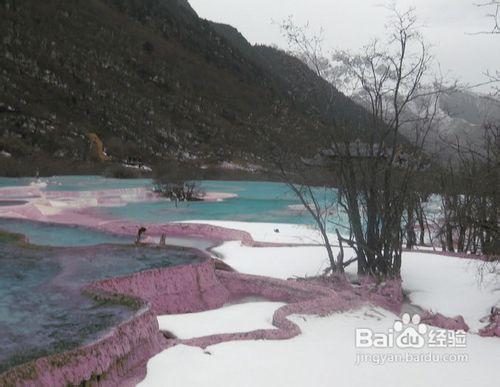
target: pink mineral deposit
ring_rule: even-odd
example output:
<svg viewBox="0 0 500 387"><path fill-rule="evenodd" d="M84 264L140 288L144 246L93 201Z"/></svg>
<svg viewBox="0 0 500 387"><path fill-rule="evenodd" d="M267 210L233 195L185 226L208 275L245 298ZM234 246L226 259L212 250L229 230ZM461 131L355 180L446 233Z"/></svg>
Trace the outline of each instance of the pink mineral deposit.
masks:
<svg viewBox="0 0 500 387"><path fill-rule="evenodd" d="M469 331L469 327L462 316L450 317L446 317L439 313L434 314L429 312L425 312L421 317L422 322L428 325L437 327L449 330L453 330L457 331L459 330L467 332Z"/></svg>
<svg viewBox="0 0 500 387"><path fill-rule="evenodd" d="M489 319L489 323L486 327L479 331L480 336L485 337L500 337L500 308L496 307L494 307L491 311Z"/></svg>

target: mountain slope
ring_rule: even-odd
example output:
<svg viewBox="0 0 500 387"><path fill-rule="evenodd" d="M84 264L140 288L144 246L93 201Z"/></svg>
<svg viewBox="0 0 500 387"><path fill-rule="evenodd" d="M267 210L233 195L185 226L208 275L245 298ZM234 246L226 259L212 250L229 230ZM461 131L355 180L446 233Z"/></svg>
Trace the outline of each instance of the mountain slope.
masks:
<svg viewBox="0 0 500 387"><path fill-rule="evenodd" d="M492 98L473 93L469 91L458 90L441 94L437 102L435 120L432 130L428 133L425 147L440 160L446 162L459 156L456 151L457 143L463 149L473 148L480 153L484 150L485 128L488 124L500 122L500 102ZM420 102L425 106L426 101L416 101L410 106L410 110L416 116L419 110L418 102ZM413 131L409 130L406 134L411 139Z"/></svg>
<svg viewBox="0 0 500 387"><path fill-rule="evenodd" d="M457 136L466 142L470 142L474 144L480 144L483 140L484 131L483 126L489 123L495 123L500 121L500 101L494 99L469 92L455 92L442 95L439 102L440 113L443 118L439 130L441 136L449 141L456 142Z"/></svg>
<svg viewBox="0 0 500 387"><path fill-rule="evenodd" d="M0 34L3 38L0 55L0 152L21 160L62 160L66 163L80 163L96 159L89 136L94 133L101 141L112 160L135 158L154 163L170 159L196 160L200 162L239 161L255 162L266 158L266 146L262 142L270 130L290 143L299 156L313 153L320 145L334 115L338 115L358 126L364 119L365 112L341 94L335 93L335 110L325 108L325 93L311 95L310 82L323 83L319 90L325 90L326 83L289 56L274 49L250 46L240 34L231 38L226 31L209 22L200 19L185 0L52 0L44 2L33 0L18 1L6 0L0 6Z"/></svg>

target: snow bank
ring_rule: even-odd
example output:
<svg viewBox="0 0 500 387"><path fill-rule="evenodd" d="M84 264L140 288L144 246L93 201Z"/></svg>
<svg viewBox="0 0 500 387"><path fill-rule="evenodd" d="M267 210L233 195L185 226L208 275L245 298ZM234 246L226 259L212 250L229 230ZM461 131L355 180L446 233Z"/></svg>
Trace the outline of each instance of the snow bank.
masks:
<svg viewBox="0 0 500 387"><path fill-rule="evenodd" d="M226 333L248 332L260 329L276 329L272 324L273 315L276 310L286 304L277 302L251 302L239 304L229 305L220 309L191 314L158 316L160 330L170 332L180 339L187 339Z"/></svg>
<svg viewBox="0 0 500 387"><path fill-rule="evenodd" d="M228 242L211 250L218 255L224 258L224 262L240 272L248 274L259 275L282 279L286 279L294 277L309 277L321 275L328 266L328 258L325 248L321 246L271 247L256 248L245 246L240 242L234 242Z"/></svg>
<svg viewBox="0 0 500 387"><path fill-rule="evenodd" d="M303 334L286 341L256 341L230 342L209 347L204 350L195 347L177 346L159 354L148 363L148 374L140 387L167 386L236 386L275 386L300 387L363 386L368 385L373 387L402 386L408 387L429 385L470 386L493 386L498 384L498 377L495 372L500 354L500 347L496 340L486 339L473 335L467 335L467 349L454 349L452 353L467 354L470 361L461 363L430 362L426 363L387 363L382 366L356 362L358 353L374 353L373 349L363 351L355 349L354 332L357 327L370 328L377 332L388 332L398 317L382 309L366 307L357 311L333 315L324 318L296 316L291 319L300 326ZM387 352L402 353L397 349L392 349ZM432 349L433 354L442 350ZM422 352L430 352L425 347ZM188 364L191 371L185 369Z"/></svg>
<svg viewBox="0 0 500 387"><path fill-rule="evenodd" d="M296 224L262 223L237 222L225 221L215 221L197 220L195 221L188 221L183 223L200 224L209 224L215 226L244 231L250 234L255 241L269 243L294 244L298 244L315 245L324 243L319 231L309 226ZM336 238L333 234L328 236L332 241L336 241Z"/></svg>
<svg viewBox="0 0 500 387"><path fill-rule="evenodd" d="M438 313L451 318L462 315L467 325L475 332L484 327L485 323L480 320L489 315L492 307L500 303L500 289L495 287L494 274L486 274L483 283L479 282L478 271L482 261L444 256L438 254L403 252L402 270L403 288L412 303L434 313ZM242 273L285 279L295 277L312 277L322 273L328 266L328 259L325 249L320 246L278 247L262 247L256 248L245 246L239 242L228 242L212 250L228 264L236 270ZM353 251L346 248L346 260L354 255ZM349 273L356 274L356 265L351 265L348 269ZM338 250L334 248L334 255Z"/></svg>
<svg viewBox="0 0 500 387"><path fill-rule="evenodd" d="M492 307L500 302L500 289L496 287L493 278L494 274L487 274L482 284L479 282L478 271L481 261L450 257L433 254L408 252L403 254L402 276L404 288L408 293L411 302L425 309L451 317L462 315L469 326L475 332L485 325L480 320L489 314Z"/></svg>

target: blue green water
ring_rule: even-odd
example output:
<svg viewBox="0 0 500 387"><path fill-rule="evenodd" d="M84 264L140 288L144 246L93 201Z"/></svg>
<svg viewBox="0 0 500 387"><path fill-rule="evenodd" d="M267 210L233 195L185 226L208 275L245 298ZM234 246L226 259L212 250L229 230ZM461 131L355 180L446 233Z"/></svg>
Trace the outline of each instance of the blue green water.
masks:
<svg viewBox="0 0 500 387"><path fill-rule="evenodd" d="M206 192L220 192L234 194L238 197L218 202L193 202L176 204L166 200L129 203L123 206L95 207L86 210L98 216L120 220L130 220L139 222L163 223L184 221L211 220L301 224L314 225L312 218L300 205L300 201L287 185L269 182L229 181L200 181L201 189ZM129 243L130 239L82 228L42 224L26 221L0 219L0 228L10 232L24 234L32 244L48 246L88 246L107 243ZM8 178L0 178L0 186L28 186L32 183L44 182L47 186L42 191L59 191L80 192L112 189L153 188L153 182L147 179L131 180L110 179L97 176L60 176L38 180L31 178L16 179ZM322 203L334 203L336 198L333 191L316 188L315 193ZM166 240L170 244L201 247L196 241L182 240ZM331 219L345 225L346 220L337 214L334 207Z"/></svg>
<svg viewBox="0 0 500 387"><path fill-rule="evenodd" d="M112 326L116 325L136 312L128 306L108 303L99 303L83 295L81 290L84 285L96 280L126 275L136 272L149 269L195 263L201 261L198 251L174 247L162 248L154 248L130 246L104 245L92 248L54 248L30 246L13 242L10 238L0 233L0 373L14 366L36 358L71 349L95 339Z"/></svg>
<svg viewBox="0 0 500 387"><path fill-rule="evenodd" d="M82 228L46 224L20 220L0 219L0 230L25 235L32 244L43 246L67 247L74 246L90 246L102 244L116 244L131 243L131 238L122 237Z"/></svg>
<svg viewBox="0 0 500 387"><path fill-rule="evenodd" d="M95 213L122 219L132 219L145 222L153 222L158 223L199 220L216 220L254 222L279 223L313 224L313 220L307 212L297 207L301 203L286 184L263 182L240 182L202 181L201 188L206 192L221 192L237 194L239 197L218 202L187 202L177 204L166 201L143 203L131 203L123 207L96 208ZM316 193L320 199L330 203L335 201L335 196L330 189L326 191L316 187Z"/></svg>
<svg viewBox="0 0 500 387"><path fill-rule="evenodd" d="M144 248L129 246L130 238L116 236L78 227L63 226L0 218L0 229L25 235L34 246L20 245L0 239L0 372L28 360L77 346L92 339L134 312L121 305L99 305L81 294L81 287L94 280L123 275L152 268L197 262L198 253L178 247L170 247L166 249ZM262 182L201 181L202 191L232 193L239 196L219 202L172 203L166 200L132 203L122 206L92 208L87 210L108 218L161 223L194 220L220 220L254 222L313 224L312 219L300 206L300 201L286 184ZM42 191L95 191L100 190L142 188L152 189L152 180L127 180L109 179L96 176L68 176L43 179L16 179L0 178L0 187L29 186L32 182L48 184ZM206 241L170 238L166 242L173 245L196 247L202 249L209 247ZM335 202L335 192L318 188L314 191L322 204ZM0 191L0 201L16 198L2 198ZM334 213L333 217L340 221L340 217Z"/></svg>
<svg viewBox="0 0 500 387"><path fill-rule="evenodd" d="M12 187L27 186L35 179L31 178L12 178L0 177L0 188L8 187Z"/></svg>
<svg viewBox="0 0 500 387"><path fill-rule="evenodd" d="M134 247L126 244L131 242L130 238L97 232L89 229L0 218L0 230L26 235L32 246L14 243L0 234L0 371L38 357L75 347L95 338L107 329L134 313L125 306L108 304L100 305L81 294L81 287L94 280L124 275L152 268L197 262L200 253L173 246L164 249ZM286 185L277 183L252 182L202 181L202 191L232 193L239 196L219 202L172 203L166 200L132 203L123 206L105 207L101 206L85 210L115 219L161 223L192 220L229 220L233 221L312 224L309 215L299 208L300 202ZM39 186L42 191L96 191L100 190L142 188L153 189L152 180L127 180L109 179L96 176L69 176L44 179L14 179L0 178L0 187L28 186L33 183L46 183L46 187ZM206 241L175 239L170 238L166 242L173 245L197 247L201 249L209 247ZM333 201L336 197L329 191L326 201ZM17 198L3 198L0 191L0 200L10 201ZM316 191L321 197L321 189Z"/></svg>

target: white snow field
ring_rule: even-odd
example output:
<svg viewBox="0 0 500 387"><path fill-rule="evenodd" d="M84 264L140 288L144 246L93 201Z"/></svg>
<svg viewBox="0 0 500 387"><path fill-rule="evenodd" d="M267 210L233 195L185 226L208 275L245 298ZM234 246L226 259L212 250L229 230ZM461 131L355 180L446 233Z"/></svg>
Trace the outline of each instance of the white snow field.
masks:
<svg viewBox="0 0 500 387"><path fill-rule="evenodd" d="M162 352L149 361L147 376L140 386L159 386L188 387L192 386L271 387L279 386L296 387L363 387L466 386L477 387L498 385L498 366L500 362L500 338L482 338L474 333L486 323L479 321L488 314L491 307L500 304L500 288L492 273L486 275L483 282L479 283L477 272L481 262L418 252L404 253L402 270L403 286L413 304L452 317L462 314L473 331L467 335L467 346L462 348L424 348L412 351L424 356L420 361L384 360L384 356L406 355L403 349L356 349L355 344L355 328L370 328L375 332L388 333L400 317L378 307L367 306L358 310L322 318L314 316L294 316L288 317L300 326L302 334L293 339L281 341L244 341L223 343L203 349L180 345ZM326 251L320 246L274 247L247 247L238 242L228 242L212 250L234 268L243 273L281 278L316 276L328 266ZM178 333L182 338L198 337L212 333L235 332L265 327L270 321L274 307L272 303L236 305L209 312L180 316L159 317L162 328ZM320 244L321 239L316 231L304 226L226 222L203 222L215 225L249 231L256 241L309 244L316 234L316 244ZM433 354L432 362L425 359L426 354ZM349 268L349 273L355 273L356 269L355 264ZM275 233L274 228L279 228L281 233ZM347 251L347 259L353 253Z"/></svg>
<svg viewBox="0 0 500 387"><path fill-rule="evenodd" d="M463 349L444 350L432 349L434 356L450 356L434 362L396 362L377 365L372 362L357 364L358 354L371 356L374 362L380 361L383 354L399 354L404 356L404 351L397 349L365 350L355 348L355 327L370 328L377 332L387 332L393 326L396 316L382 309L366 307L356 311L320 318L312 316L294 316L290 318L299 325L303 333L296 338L282 341L257 341L229 342L202 349L193 347L179 346L166 350L149 361L147 377L139 386L199 387L223 386L240 387L270 386L305 387L358 387L367 386L374 387L455 386L498 386L497 370L500 358L500 340L467 335L467 347ZM430 353L429 348L422 348L419 353ZM241 315L243 321L247 316Z"/></svg>
<svg viewBox="0 0 500 387"><path fill-rule="evenodd" d="M211 250L229 265L241 273L256 275L260 275L277 278L284 279L295 277L308 277L320 275L328 266L328 258L325 248L321 246L274 247L260 247L256 248L244 246L238 241L228 242Z"/></svg>
<svg viewBox="0 0 500 387"><path fill-rule="evenodd" d="M305 225L291 224L269 223L231 222L233 221L211 221L201 220L199 221L187 221L182 223L203 224L209 224L215 226L245 231L252 235L255 241L262 242L291 244L324 244L323 240L319 231L311 227ZM335 235L329 233L329 238L336 242Z"/></svg>
<svg viewBox="0 0 500 387"><path fill-rule="evenodd" d="M189 314L158 316L160 330L167 331L174 334L178 339L187 339L226 333L231 333L248 332L260 329L276 329L272 324L273 315L275 311L285 304L277 302L249 302L245 303L229 305L217 310Z"/></svg>
<svg viewBox="0 0 500 387"><path fill-rule="evenodd" d="M479 320L489 315L492 307L500 304L500 280L494 280L495 274L485 273L483 281L479 281L478 271L483 262L476 260L450 257L428 253L407 252L403 254L402 270L403 287L412 303L427 310L450 317L461 315L474 333L487 324ZM236 241L226 243L212 250L225 262L238 271L243 273L285 279L296 277L310 277L320 275L328 266L328 259L325 248L318 246L278 247L247 247ZM347 271L354 274L356 270L356 264L349 266ZM346 249L346 260L355 254L350 250ZM335 247L333 253L338 254Z"/></svg>
<svg viewBox="0 0 500 387"><path fill-rule="evenodd" d="M492 273L486 273L481 283L478 272L483 262L476 260L464 259L431 254L407 252L403 254L402 270L403 288L407 292L412 303L430 311L437 312L449 317L453 317L461 314L473 332L487 325L480 321L483 317L488 316L492 307L500 304L500 279Z"/></svg>

